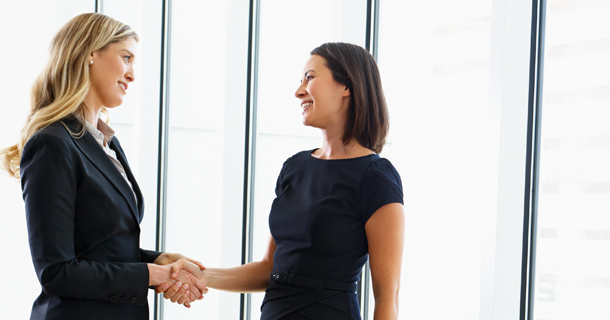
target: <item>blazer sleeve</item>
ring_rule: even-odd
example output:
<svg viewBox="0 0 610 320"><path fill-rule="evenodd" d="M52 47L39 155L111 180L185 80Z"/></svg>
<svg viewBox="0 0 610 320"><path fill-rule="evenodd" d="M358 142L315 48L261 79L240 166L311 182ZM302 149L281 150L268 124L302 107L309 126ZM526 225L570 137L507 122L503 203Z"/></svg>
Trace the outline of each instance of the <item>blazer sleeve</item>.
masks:
<svg viewBox="0 0 610 320"><path fill-rule="evenodd" d="M25 205L30 248L35 269L43 290L47 294L64 297L83 299L101 300L118 303L117 297L134 297L137 305L145 305L147 301L149 273L146 263L111 263L80 260L75 257L75 241L74 236L75 206L78 190L79 175L76 168L76 163L72 154L76 150L71 141L54 134L39 132L28 141L23 151L20 167L22 188Z"/></svg>
<svg viewBox="0 0 610 320"><path fill-rule="evenodd" d="M153 263L156 259L161 253L161 252L154 251L142 249L140 249L140 253L141 259L142 262Z"/></svg>

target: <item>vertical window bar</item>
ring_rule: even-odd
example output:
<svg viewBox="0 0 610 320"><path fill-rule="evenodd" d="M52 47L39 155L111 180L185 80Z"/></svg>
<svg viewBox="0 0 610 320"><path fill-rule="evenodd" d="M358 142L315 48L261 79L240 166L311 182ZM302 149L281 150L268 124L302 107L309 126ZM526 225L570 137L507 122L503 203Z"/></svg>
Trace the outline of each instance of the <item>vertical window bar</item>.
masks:
<svg viewBox="0 0 610 320"><path fill-rule="evenodd" d="M378 47L379 11L380 0L367 0L367 16L366 39L366 48L377 62ZM367 261L361 273L361 279L358 284L358 297L363 320L369 320L369 315L370 291L371 281L370 262Z"/></svg>
<svg viewBox="0 0 610 320"><path fill-rule="evenodd" d="M162 7L161 55L160 80L159 120L158 176L157 195L157 227L156 250L161 252L165 251L166 235L167 184L168 152L169 110L169 87L170 53L171 0L162 0ZM154 319L159 320L163 320L163 300L160 295L155 295L155 306Z"/></svg>
<svg viewBox="0 0 610 320"><path fill-rule="evenodd" d="M542 100L544 61L545 28L546 6L546 0L533 0L532 34L531 37L532 43L530 87L530 117L533 117L533 135L530 141L532 148L530 148L532 157L531 164L531 175L530 192L531 200L529 204L530 215L529 254L527 251L525 238L527 234L526 226L524 226L524 252L523 261L520 318L531 320L533 319L533 313L535 293L535 272L536 250L537 226L537 216L539 181L540 139L542 104ZM529 257L529 267L527 263ZM536 24L536 18L539 20Z"/></svg>
<svg viewBox="0 0 610 320"><path fill-rule="evenodd" d="M246 109L246 127L244 161L244 190L243 201L244 205L243 210L242 247L242 264L251 262L253 257L253 218L252 209L254 205L255 157L256 153L257 93L259 37L260 0L250 0L249 46L248 53L248 71ZM251 294L242 294L240 301L241 315L240 320L249 320L251 313Z"/></svg>
<svg viewBox="0 0 610 320"><path fill-rule="evenodd" d="M95 3L95 13L103 13L103 0L96 0Z"/></svg>

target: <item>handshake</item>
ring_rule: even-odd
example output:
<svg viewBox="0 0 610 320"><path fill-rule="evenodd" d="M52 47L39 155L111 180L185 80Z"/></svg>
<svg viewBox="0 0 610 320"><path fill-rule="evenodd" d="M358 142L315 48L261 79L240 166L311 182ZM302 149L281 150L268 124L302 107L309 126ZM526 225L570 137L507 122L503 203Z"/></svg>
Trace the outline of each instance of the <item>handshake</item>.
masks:
<svg viewBox="0 0 610 320"><path fill-rule="evenodd" d="M190 309L190 304L197 300L201 300L208 291L205 283L204 274L205 267L200 262L187 258L180 254L166 253L162 253L154 262L155 268L149 268L151 284L155 286L156 293L163 293L165 299L171 300L174 303L181 304Z"/></svg>

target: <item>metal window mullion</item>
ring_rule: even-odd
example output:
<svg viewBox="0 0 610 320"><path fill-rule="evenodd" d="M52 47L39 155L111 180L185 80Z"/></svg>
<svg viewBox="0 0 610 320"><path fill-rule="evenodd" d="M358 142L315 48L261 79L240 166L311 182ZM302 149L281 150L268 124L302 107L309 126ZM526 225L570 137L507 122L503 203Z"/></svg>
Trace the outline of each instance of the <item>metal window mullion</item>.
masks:
<svg viewBox="0 0 610 320"><path fill-rule="evenodd" d="M95 3L95 13L103 13L103 8L104 0L96 0Z"/></svg>
<svg viewBox="0 0 610 320"><path fill-rule="evenodd" d="M379 26L379 12L380 0L367 0L367 16L366 39L365 45L367 50L368 50L377 62L378 59L378 48ZM371 281L370 262L367 260L361 274L361 280L358 285L359 301L363 320L368 320L369 316L370 293Z"/></svg>
<svg viewBox="0 0 610 320"><path fill-rule="evenodd" d="M255 165L256 154L257 110L257 94L258 66L260 18L260 0L250 0L250 15L248 39L248 60L246 104L245 140L244 165L244 178L242 244L242 264L251 262L253 257L253 227L254 217L253 213L254 201ZM249 320L251 317L252 302L250 293L246 294L242 294L240 301L240 320Z"/></svg>
<svg viewBox="0 0 610 320"><path fill-rule="evenodd" d="M532 29L532 44L530 84L530 108L531 126L531 132L528 136L531 147L528 150L528 157L531 157L530 166L531 172L529 176L531 180L528 186L526 186L527 194L531 197L526 204L529 211L529 220L524 220L524 238L520 318L524 320L533 320L533 315L535 288L535 272L538 201L540 149L540 139L542 104L545 32L546 0L533 0ZM526 240L529 235L529 245Z"/></svg>
<svg viewBox="0 0 610 320"><path fill-rule="evenodd" d="M156 251L165 252L166 236L167 189L168 153L169 131L169 89L170 43L170 35L171 0L162 0L162 19L160 73L159 125L158 174L157 195L157 226ZM163 320L163 300L159 295L155 295L155 306L154 319L159 320Z"/></svg>

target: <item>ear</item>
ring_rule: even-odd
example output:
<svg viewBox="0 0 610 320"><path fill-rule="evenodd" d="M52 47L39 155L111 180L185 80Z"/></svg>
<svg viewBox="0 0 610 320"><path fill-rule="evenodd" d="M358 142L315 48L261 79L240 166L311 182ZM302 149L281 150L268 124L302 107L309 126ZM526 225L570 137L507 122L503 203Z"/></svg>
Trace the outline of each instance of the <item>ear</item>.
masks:
<svg viewBox="0 0 610 320"><path fill-rule="evenodd" d="M97 51L93 51L95 52L91 52L88 58L89 61L94 60L98 53Z"/></svg>
<svg viewBox="0 0 610 320"><path fill-rule="evenodd" d="M347 97L351 96L351 92L349 88L347 87L346 86L342 93L342 97Z"/></svg>

